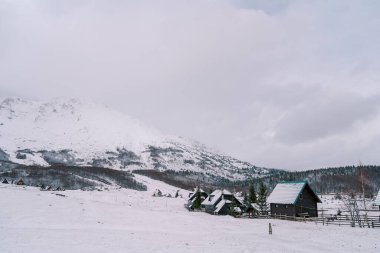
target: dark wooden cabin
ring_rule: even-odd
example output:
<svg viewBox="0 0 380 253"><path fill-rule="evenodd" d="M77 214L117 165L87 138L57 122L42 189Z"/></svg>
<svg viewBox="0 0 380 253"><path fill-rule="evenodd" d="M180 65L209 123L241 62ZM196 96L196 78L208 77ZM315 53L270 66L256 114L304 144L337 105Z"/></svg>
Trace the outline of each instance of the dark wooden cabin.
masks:
<svg viewBox="0 0 380 253"><path fill-rule="evenodd" d="M186 208L190 210L194 210L194 207L193 207L196 197L198 193L199 192L201 200L202 203L208 196L208 195L205 191L198 187L194 189L194 192L189 193L189 197L188 202L186 205Z"/></svg>
<svg viewBox="0 0 380 253"><path fill-rule="evenodd" d="M222 189L224 190L216 190L207 197L202 203L202 208L208 213L221 215L225 215L230 213L232 207L237 207L241 210L242 207L243 209L243 203L230 192L228 190Z"/></svg>
<svg viewBox="0 0 380 253"><path fill-rule="evenodd" d="M284 182L278 183L268 198L268 202L270 205L271 216L280 215L303 217L318 217L317 203L321 203L321 201L317 195L306 181L300 182Z"/></svg>
<svg viewBox="0 0 380 253"><path fill-rule="evenodd" d="M16 185L25 185L24 181L21 179L19 179L16 183Z"/></svg>
<svg viewBox="0 0 380 253"><path fill-rule="evenodd" d="M8 184L10 183L6 180L8 179L6 179L2 180L2 183L4 184Z"/></svg>

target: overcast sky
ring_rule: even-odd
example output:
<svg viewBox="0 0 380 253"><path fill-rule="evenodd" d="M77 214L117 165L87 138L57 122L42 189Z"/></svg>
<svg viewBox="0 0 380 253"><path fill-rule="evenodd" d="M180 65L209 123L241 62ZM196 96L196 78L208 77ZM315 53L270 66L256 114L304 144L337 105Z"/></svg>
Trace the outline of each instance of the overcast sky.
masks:
<svg viewBox="0 0 380 253"><path fill-rule="evenodd" d="M59 96L92 98L133 116L165 133L190 137L225 153L261 166L290 169L299 169L358 164L359 160L366 164L380 164L380 0L345 0L323 1L284 0L272 1L265 0L163 1L85 1L79 0L47 1L0 0L0 98L15 96L34 99L46 99Z"/></svg>

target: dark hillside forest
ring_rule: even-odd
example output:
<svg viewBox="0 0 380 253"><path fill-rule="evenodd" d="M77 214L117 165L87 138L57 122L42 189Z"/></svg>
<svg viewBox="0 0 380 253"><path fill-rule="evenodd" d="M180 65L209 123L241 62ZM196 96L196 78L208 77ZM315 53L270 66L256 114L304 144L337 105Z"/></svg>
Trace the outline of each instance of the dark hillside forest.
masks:
<svg viewBox="0 0 380 253"><path fill-rule="evenodd" d="M116 185L123 188L128 188L138 190L146 190L146 186L140 183L135 180L133 174L126 171L109 169L110 168L96 167L84 167L63 165L57 164L46 167L40 166L28 166L16 164L8 162L0 161L0 179L6 179L10 182L22 179L26 185L33 186L41 186L62 187L65 189L75 190L79 189L86 190L93 190L102 185Z"/></svg>
<svg viewBox="0 0 380 253"><path fill-rule="evenodd" d="M134 173L144 175L167 183L175 186L191 190L196 186L200 186L208 191L212 191L213 189L222 187L234 191L245 191L252 184L258 186L261 180L267 186L270 191L274 188L277 183L283 181L300 181L307 180L313 188L318 193L324 194L329 193L348 193L352 192L361 193L361 169L363 173L363 182L366 196L370 197L377 193L380 187L380 166L347 166L343 167L317 169L313 170L292 172L280 170L273 170L267 175L259 178L255 178L247 180L235 181L208 174L209 175L187 171L166 171L162 172L153 170L142 170L134 171Z"/></svg>
<svg viewBox="0 0 380 253"><path fill-rule="evenodd" d="M22 178L27 185L37 185L42 184L46 185L59 186L69 189L93 189L97 186L104 184L109 185L113 184L125 188L130 188L140 190L146 190L145 186L135 181L132 174L138 174L162 181L180 188L191 190L197 186L201 186L205 191L211 191L217 188L224 188L234 191L246 191L251 184L258 186L260 182L264 183L270 192L278 182L285 181L298 181L307 180L315 191L322 194L331 193L341 193L346 194L354 192L359 194L362 192L361 177L361 172L363 176L363 182L366 196L370 197L376 194L380 187L380 166L351 166L300 171L293 172L281 170L270 169L268 174L253 176L246 180L232 180L208 173L203 173L188 171L177 171L167 170L163 171L155 170L135 170L131 173L124 170L116 170L100 167L85 167L61 165L58 164L47 167L35 166L26 166L4 161L0 161L0 178L6 178L10 180L17 180Z"/></svg>
<svg viewBox="0 0 380 253"><path fill-rule="evenodd" d="M262 179L271 190L279 181L290 181L307 180L316 191L323 194L328 193L348 193L353 192L358 193L362 193L361 172L363 176L363 182L365 193L369 197L377 193L380 187L380 166L367 166L352 166L318 169L314 170L290 172L280 171L274 173Z"/></svg>

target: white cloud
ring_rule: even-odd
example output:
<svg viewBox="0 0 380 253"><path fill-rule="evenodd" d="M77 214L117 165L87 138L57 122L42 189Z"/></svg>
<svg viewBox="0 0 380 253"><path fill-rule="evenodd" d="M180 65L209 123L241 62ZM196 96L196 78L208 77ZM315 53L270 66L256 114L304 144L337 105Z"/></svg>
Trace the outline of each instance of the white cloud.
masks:
<svg viewBox="0 0 380 253"><path fill-rule="evenodd" d="M361 140L378 140L379 133L374 126L378 120L380 29L378 1L348 1L344 0L316 2L297 0L279 1L277 5L261 1L227 1L152 1L1 1L0 9L0 96L12 95L36 98L59 96L85 96L105 102L167 132L192 137L233 155L259 165L287 168L300 168L348 164L355 155L365 163L380 163L379 159L371 153L378 149L374 142ZM362 129L372 129L363 134Z"/></svg>

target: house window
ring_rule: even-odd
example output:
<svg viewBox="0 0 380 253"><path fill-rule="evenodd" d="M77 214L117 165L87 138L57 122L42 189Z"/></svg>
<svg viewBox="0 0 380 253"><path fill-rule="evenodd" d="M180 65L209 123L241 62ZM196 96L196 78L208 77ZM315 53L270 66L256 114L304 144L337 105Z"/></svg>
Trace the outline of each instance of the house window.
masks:
<svg viewBox="0 0 380 253"><path fill-rule="evenodd" d="M302 195L301 193L299 198L302 200L303 198L303 193Z"/></svg>
<svg viewBox="0 0 380 253"><path fill-rule="evenodd" d="M288 207L288 205L285 205L286 210Z"/></svg>
<svg viewBox="0 0 380 253"><path fill-rule="evenodd" d="M278 204L276 204L275 207L278 208Z"/></svg>

